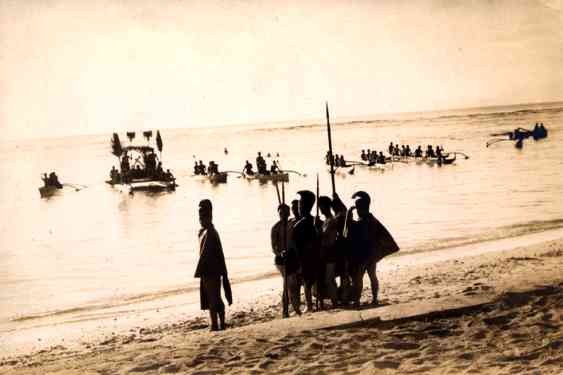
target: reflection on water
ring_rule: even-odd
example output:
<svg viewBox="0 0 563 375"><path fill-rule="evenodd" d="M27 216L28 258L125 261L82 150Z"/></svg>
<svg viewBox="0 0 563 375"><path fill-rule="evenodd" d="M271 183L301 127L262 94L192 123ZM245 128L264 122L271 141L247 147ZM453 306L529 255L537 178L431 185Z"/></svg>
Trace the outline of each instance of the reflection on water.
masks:
<svg viewBox="0 0 563 375"><path fill-rule="evenodd" d="M330 194L330 177L323 163L326 146L326 132L323 125L285 129L219 129L179 131L162 131L164 143L163 163L178 176L178 191L168 193L128 195L103 183L116 159L111 155L109 135L23 142L2 146L0 165L0 207L5 216L1 223L0 254L0 327L11 318L90 306L97 308L114 305L131 299L154 298L172 293L185 293L197 286L193 274L197 257L197 202L209 197L214 203L215 224L221 235L233 282L264 277L274 272L268 233L276 218L277 197L272 185L242 179L230 173L228 184L214 185L190 177L194 160L215 160L223 170L241 170L245 160L253 161L257 151L279 153L282 167L306 173L307 178L292 174L285 194L293 200L296 191L306 188L314 191L317 172L321 183L321 194ZM563 112L560 108L541 111L432 117L400 117L388 121L364 122L335 126L333 132L335 152L342 153L350 160L359 159L360 149L385 150L390 141L414 145L441 144L449 151L463 151L471 157L444 167L398 163L383 173L357 167L354 175L337 176L337 189L347 204L352 193L361 188L372 195L372 209L392 232L404 251L429 250L562 226L563 208L561 193L563 185L561 156ZM524 150L516 150L509 141L485 148L489 133L528 126L542 120L550 130L550 138L544 141L526 141ZM69 188L49 199L39 199L40 173L56 170L62 182L83 184L89 187L77 192ZM228 147L230 153L224 156L223 147Z"/></svg>

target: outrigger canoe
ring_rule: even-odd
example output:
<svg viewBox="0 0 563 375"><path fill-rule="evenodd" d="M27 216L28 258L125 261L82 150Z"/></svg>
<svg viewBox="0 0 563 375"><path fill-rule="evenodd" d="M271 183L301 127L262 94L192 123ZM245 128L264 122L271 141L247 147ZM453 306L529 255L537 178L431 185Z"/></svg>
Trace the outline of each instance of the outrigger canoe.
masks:
<svg viewBox="0 0 563 375"><path fill-rule="evenodd" d="M43 186L39 188L40 195L43 199L44 198L50 197L56 194L60 191L62 190L62 185L60 188L55 186Z"/></svg>
<svg viewBox="0 0 563 375"><path fill-rule="evenodd" d="M289 182L289 174L287 173L275 173L273 174L252 174L254 175L243 174L244 178L251 180L258 180L261 182L273 181L276 182Z"/></svg>
<svg viewBox="0 0 563 375"><path fill-rule="evenodd" d="M212 183L213 184L226 183L227 181L227 177L228 173L226 172L218 172L220 173L209 175L208 174L202 175L192 175L192 177L197 179L201 181L208 181Z"/></svg>

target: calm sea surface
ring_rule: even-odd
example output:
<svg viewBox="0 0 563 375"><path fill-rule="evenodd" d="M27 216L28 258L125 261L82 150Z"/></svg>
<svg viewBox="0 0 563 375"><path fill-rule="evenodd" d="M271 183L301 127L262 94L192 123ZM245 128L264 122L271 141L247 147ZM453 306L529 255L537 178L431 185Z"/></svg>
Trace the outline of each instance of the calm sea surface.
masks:
<svg viewBox="0 0 563 375"><path fill-rule="evenodd" d="M325 124L284 128L270 126L197 130L163 130L164 150L162 163L176 174L180 187L173 193L128 195L103 183L116 159L110 153L110 135L3 143L0 155L0 209L3 216L0 225L0 331L8 329L13 322L80 310L98 310L143 299L191 292L198 285L193 276L197 258L197 202L207 197L213 201L215 224L222 238L232 282L265 278L275 273L269 242L269 229L276 219L277 198L273 185L244 180L230 173L228 184L215 186L191 177L194 158L218 161L221 170L241 170L245 160L254 161L257 151L279 153L282 167L304 173L306 177L291 174L286 190L287 199L294 199L296 191L303 189L315 190L316 173L320 176L321 194L330 194L330 177L322 161L327 146ZM352 193L362 188L372 195L372 210L395 236L403 252L426 251L563 227L563 103L547 106L526 106L466 111L401 115L374 121L361 121L333 126L334 151L356 161L361 149L385 150L390 141L414 145L441 144L448 151L461 151L470 156L469 160L458 159L454 165L441 167L398 163L384 173L358 168L353 176L337 176L337 190L348 205ZM528 140L521 151L510 142L502 142L486 148L488 134L520 127L531 128L536 121L542 121L549 129L549 139L536 142ZM61 195L42 200L37 189L41 184L40 173L56 170L62 182L87 185L79 192L67 187ZM225 146L231 152L226 156L222 153Z"/></svg>

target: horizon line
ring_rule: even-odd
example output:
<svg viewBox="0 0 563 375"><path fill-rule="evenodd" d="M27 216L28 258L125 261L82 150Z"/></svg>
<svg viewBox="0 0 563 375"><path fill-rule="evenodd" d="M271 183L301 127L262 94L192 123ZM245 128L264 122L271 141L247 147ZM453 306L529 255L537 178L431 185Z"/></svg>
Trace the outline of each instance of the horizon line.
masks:
<svg viewBox="0 0 563 375"><path fill-rule="evenodd" d="M351 121L357 121L364 120L369 121L376 120L386 120L380 116L391 116L415 114L426 114L440 112L466 111L508 107L512 107L536 105L548 105L559 104L563 105L563 98L559 100L544 101L523 103L503 104L449 108L439 108L439 109L397 112L381 112L374 114L370 114L346 116L335 116L331 115L331 123L335 124L344 124ZM321 116L317 118L301 119L273 120L268 120L260 122L244 123L228 123L217 125L203 125L191 127L165 127L157 129L159 130L201 130L211 128L218 129L222 129L230 127L246 127L251 128L255 126L270 124L273 125L280 125L285 124L289 127L297 125L289 123L294 122L298 123L297 126L311 126L316 124L310 122L317 122L325 118ZM4 139L0 144L17 141L28 141L42 139L60 139L78 137L101 136L107 132L97 132L95 133L90 133L48 136L34 136ZM154 129L140 129L139 131L150 130ZM266 129L267 127L259 128L255 130ZM111 134L115 132L111 131L106 134ZM132 130L123 130L126 132ZM329 108L330 110L330 103L328 103Z"/></svg>

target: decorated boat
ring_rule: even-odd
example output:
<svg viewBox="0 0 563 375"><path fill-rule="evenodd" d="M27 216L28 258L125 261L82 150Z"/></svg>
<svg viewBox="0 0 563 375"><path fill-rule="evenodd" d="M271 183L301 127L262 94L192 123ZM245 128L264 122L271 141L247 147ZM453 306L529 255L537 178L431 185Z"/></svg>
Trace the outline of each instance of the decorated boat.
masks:
<svg viewBox="0 0 563 375"><path fill-rule="evenodd" d="M112 154L118 158L120 168L117 170L114 165L110 172L110 179L105 182L112 186L118 186L131 192L136 191L144 191L155 192L169 190L174 190L178 186L173 175L168 168L165 172L162 166L160 159L157 155L154 148L148 145L130 145L122 148L118 134L114 132L111 142L112 150ZM157 149L161 155L163 144L159 131L157 131L156 140ZM149 144L152 136L152 131L145 131L143 134ZM130 144L135 137L135 132L127 132Z"/></svg>

